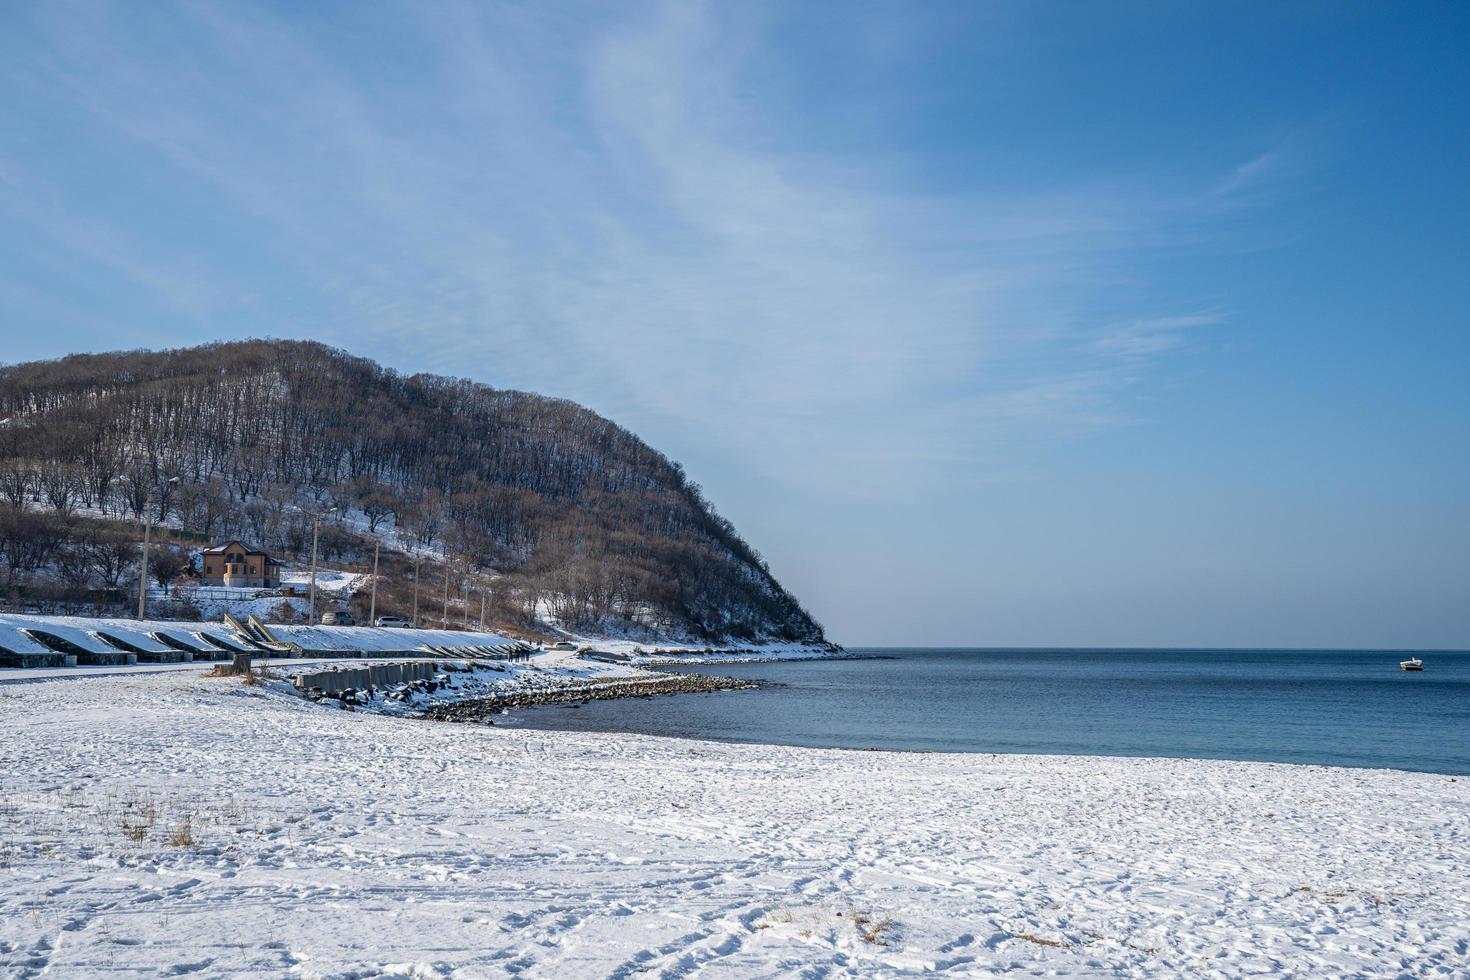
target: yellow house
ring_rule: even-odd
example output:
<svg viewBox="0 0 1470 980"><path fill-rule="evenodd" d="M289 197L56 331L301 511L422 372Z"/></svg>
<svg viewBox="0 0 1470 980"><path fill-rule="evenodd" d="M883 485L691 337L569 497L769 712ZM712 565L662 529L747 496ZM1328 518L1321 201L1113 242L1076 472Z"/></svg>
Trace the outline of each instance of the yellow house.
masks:
<svg viewBox="0 0 1470 980"><path fill-rule="evenodd" d="M204 584L208 585L247 588L277 588L280 584L280 570L283 564L270 557L266 552L252 548L238 541L230 541L207 549L202 553L203 565L201 577Z"/></svg>

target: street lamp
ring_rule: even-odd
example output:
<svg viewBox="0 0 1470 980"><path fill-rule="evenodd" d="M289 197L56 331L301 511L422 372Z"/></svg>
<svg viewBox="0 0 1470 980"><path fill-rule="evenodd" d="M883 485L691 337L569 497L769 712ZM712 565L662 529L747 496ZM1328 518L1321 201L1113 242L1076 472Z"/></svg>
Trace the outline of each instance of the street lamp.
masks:
<svg viewBox="0 0 1470 980"><path fill-rule="evenodd" d="M321 514L313 514L313 531L309 597L309 625L316 625L316 611L315 604L319 522ZM337 512L338 507L329 508L325 513L329 514Z"/></svg>
<svg viewBox="0 0 1470 980"><path fill-rule="evenodd" d="M145 505L145 534L142 547L137 619L142 620L146 618L147 576L148 572L148 554L150 545L152 514L153 484L150 479ZM172 477L166 482L171 483L180 482L178 477Z"/></svg>

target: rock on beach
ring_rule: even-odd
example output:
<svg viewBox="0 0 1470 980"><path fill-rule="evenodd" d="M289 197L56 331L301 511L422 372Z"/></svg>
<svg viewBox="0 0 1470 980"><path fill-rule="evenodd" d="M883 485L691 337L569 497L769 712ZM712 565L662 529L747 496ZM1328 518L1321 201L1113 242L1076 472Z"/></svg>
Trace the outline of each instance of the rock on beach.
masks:
<svg viewBox="0 0 1470 980"><path fill-rule="evenodd" d="M758 688L761 682L724 677L694 674L680 674L612 682L592 682L551 689L510 692L496 697L476 698L434 705L425 711L422 717L432 720L460 722L487 722L506 709L624 698Z"/></svg>

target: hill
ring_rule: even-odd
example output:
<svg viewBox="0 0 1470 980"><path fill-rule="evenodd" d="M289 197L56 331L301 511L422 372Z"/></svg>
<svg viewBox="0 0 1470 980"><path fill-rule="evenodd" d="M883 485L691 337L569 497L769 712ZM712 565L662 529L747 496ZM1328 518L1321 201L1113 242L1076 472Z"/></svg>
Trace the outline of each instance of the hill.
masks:
<svg viewBox="0 0 1470 980"><path fill-rule="evenodd" d="M81 536L99 537L98 520L139 521L151 505L154 520L209 539L241 537L291 557L309 554L313 515L320 516L323 560L362 562L378 539L389 546L388 575L401 587L408 556L428 556L484 590L494 622L529 628L546 625L711 641L823 642L822 630L679 466L621 427L569 401L433 375L405 375L317 343L261 339L167 351L90 354L0 368L0 555L9 587L44 570L75 579L96 581L97 563L75 558ZM389 587L381 610L393 610L403 591Z"/></svg>

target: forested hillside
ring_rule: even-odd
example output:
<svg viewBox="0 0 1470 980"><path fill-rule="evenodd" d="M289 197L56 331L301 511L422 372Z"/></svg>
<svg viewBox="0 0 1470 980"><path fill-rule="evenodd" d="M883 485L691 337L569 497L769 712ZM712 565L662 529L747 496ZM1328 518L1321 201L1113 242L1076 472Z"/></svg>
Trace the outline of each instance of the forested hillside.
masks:
<svg viewBox="0 0 1470 980"><path fill-rule="evenodd" d="M337 350L307 342L249 341L170 351L83 355L0 368L0 546L7 585L40 568L64 569L84 515L139 520L151 499L154 520L214 538L240 537L293 557L309 551L312 514L323 514L322 549L327 560L360 560L375 536L408 552L435 554L487 582L497 618L532 626L538 614L570 627L631 626L707 639L821 641L821 629L771 575L764 561L710 505L680 467L622 428L574 403L437 376L405 376Z"/></svg>

